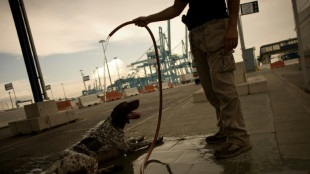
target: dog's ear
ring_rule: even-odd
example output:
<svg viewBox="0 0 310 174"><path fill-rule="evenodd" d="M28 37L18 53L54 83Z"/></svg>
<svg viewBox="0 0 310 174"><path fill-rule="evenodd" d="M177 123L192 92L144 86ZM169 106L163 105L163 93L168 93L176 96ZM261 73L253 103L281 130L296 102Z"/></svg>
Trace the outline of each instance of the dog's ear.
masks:
<svg viewBox="0 0 310 174"><path fill-rule="evenodd" d="M131 112L139 107L139 100L133 100L135 101L127 102L123 102L117 105L113 110L111 114L112 119L114 123L114 124L118 124L119 126L123 128L127 122L128 124L129 122L128 114L132 113Z"/></svg>
<svg viewBox="0 0 310 174"><path fill-rule="evenodd" d="M136 100L132 101L126 104L128 105L126 106L129 111L130 109L130 113L131 112L139 107L139 100Z"/></svg>
<svg viewBox="0 0 310 174"><path fill-rule="evenodd" d="M127 102L123 102L119 104L115 107L114 108L111 114L111 116L113 119L122 115L126 115L127 111L128 113L127 108Z"/></svg>
<svg viewBox="0 0 310 174"><path fill-rule="evenodd" d="M111 114L112 118L116 118L117 117L125 115L123 116L125 116L131 113L131 112L139 107L139 100L133 100L135 101L127 102L123 102L117 105L113 110Z"/></svg>
<svg viewBox="0 0 310 174"><path fill-rule="evenodd" d="M128 103L127 102L123 102L119 104L118 104L113 110L111 114L112 120L114 125L118 127L124 128L125 124L129 122L129 120L126 116L132 111L129 111L127 107Z"/></svg>

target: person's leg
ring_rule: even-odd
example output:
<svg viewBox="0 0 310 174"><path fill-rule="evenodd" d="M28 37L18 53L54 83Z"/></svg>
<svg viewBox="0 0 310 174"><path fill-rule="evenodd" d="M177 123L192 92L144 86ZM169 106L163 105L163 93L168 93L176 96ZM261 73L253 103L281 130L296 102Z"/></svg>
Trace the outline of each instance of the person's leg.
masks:
<svg viewBox="0 0 310 174"><path fill-rule="evenodd" d="M209 66L207 60L207 54L205 50L204 45L205 40L204 39L203 28L198 28L193 31L190 32L190 43L191 51L195 61L197 70L200 80L202 86L204 90L206 97L210 103L215 109L216 110L217 122L218 120L217 126L219 127L219 131L214 135L210 136L207 137L206 140L208 144L216 144L221 143L226 141L226 136L223 131L223 123L221 122L220 115L220 104L218 99L213 89L210 75L210 71ZM203 31L198 31L201 30Z"/></svg>
<svg viewBox="0 0 310 174"><path fill-rule="evenodd" d="M216 94L220 107L220 120L223 125L223 129L224 133L228 136L227 143L221 148L215 152L215 156L219 158L227 158L235 156L251 148L249 141L249 136L247 133L241 109L239 97L235 84L233 71L235 70L235 64L232 52L233 51L227 52L224 49L224 37L227 25L227 20L214 20L207 25L204 31L205 35L206 43L206 47L208 54L207 59L210 70L210 74L213 89Z"/></svg>

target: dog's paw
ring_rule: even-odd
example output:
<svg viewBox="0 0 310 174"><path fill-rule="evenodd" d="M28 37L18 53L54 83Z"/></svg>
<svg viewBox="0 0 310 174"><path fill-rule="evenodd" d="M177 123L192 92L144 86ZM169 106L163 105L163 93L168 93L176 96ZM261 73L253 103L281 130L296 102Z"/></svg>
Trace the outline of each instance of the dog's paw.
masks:
<svg viewBox="0 0 310 174"><path fill-rule="evenodd" d="M156 145L161 144L163 141L163 137L158 137L156 141ZM145 140L148 144L148 146L151 146L154 140L155 139L147 139L149 140Z"/></svg>
<svg viewBox="0 0 310 174"><path fill-rule="evenodd" d="M128 142L131 143L136 143L141 142L146 139L145 138L144 136L140 136L136 138L131 137L133 138L128 139Z"/></svg>

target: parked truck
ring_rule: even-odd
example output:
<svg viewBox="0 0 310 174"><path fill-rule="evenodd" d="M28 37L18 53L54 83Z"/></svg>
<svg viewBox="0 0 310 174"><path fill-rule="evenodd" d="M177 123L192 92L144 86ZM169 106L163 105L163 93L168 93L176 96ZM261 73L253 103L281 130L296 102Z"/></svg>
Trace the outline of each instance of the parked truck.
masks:
<svg viewBox="0 0 310 174"><path fill-rule="evenodd" d="M184 84L187 83L191 82L193 79L193 74L181 74L183 75L179 75L180 83Z"/></svg>

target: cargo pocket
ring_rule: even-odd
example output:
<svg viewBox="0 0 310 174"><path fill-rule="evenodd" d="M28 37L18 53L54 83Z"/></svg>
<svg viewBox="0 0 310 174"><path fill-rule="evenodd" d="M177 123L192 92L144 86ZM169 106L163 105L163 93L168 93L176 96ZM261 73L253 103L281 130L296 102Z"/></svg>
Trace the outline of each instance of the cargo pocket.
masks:
<svg viewBox="0 0 310 174"><path fill-rule="evenodd" d="M221 51L222 59L222 67L221 72L229 71L233 71L237 68L235 66L235 62L232 52L233 54L233 50L228 52L224 50Z"/></svg>

